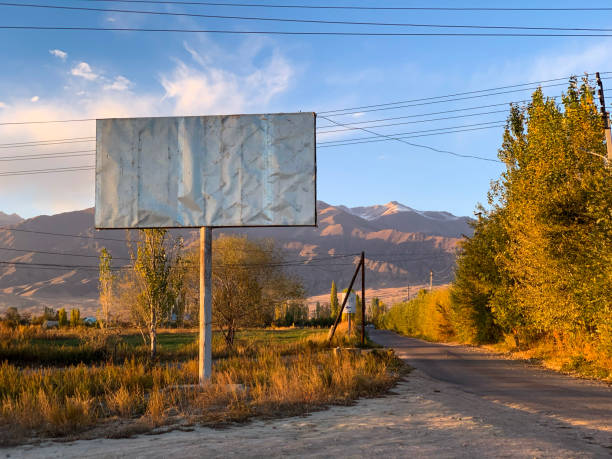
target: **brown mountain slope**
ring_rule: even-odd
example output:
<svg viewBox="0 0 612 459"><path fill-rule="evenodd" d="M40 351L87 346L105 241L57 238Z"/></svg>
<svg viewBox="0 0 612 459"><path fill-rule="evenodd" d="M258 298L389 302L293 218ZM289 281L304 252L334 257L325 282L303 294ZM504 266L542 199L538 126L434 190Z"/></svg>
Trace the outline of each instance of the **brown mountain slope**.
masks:
<svg viewBox="0 0 612 459"><path fill-rule="evenodd" d="M0 211L0 225L4 226L5 225L14 225L19 223L24 220L18 215L14 213L12 214L7 214L3 212Z"/></svg>
<svg viewBox="0 0 612 459"><path fill-rule="evenodd" d="M409 221L398 220L391 226L385 218L395 215L392 209L380 218L365 219L342 207L329 205L319 200L318 207L319 226L315 228L273 228L217 229L214 234L244 234L252 238L272 238L285 250L287 262L306 262L285 268L302 278L309 294L322 294L328 291L332 280L336 280L341 290L349 282L360 251L366 251L366 281L368 288L378 288L422 284L428 282L430 268L436 273L434 283L445 283L450 280L458 238L413 231ZM99 249L107 246L114 258L114 266L129 264L125 230L95 231L93 227L93 208L85 210L32 218L15 225L13 229L0 229L0 310L10 306L37 308L42 304L56 306L81 304L94 309L97 295L97 266ZM190 230L178 231L186 240L186 246L197 243L197 232ZM454 229L442 227L439 232L449 234Z"/></svg>

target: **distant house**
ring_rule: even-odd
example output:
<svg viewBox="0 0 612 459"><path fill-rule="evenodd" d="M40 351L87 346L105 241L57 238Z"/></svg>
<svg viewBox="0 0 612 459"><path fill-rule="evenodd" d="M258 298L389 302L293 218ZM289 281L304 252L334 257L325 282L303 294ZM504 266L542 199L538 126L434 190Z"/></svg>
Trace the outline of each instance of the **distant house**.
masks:
<svg viewBox="0 0 612 459"><path fill-rule="evenodd" d="M83 323L88 326L91 326L96 325L97 321L98 320L94 317L86 317L83 319Z"/></svg>
<svg viewBox="0 0 612 459"><path fill-rule="evenodd" d="M59 328L59 321L51 320L47 320L43 322L42 327L45 329Z"/></svg>

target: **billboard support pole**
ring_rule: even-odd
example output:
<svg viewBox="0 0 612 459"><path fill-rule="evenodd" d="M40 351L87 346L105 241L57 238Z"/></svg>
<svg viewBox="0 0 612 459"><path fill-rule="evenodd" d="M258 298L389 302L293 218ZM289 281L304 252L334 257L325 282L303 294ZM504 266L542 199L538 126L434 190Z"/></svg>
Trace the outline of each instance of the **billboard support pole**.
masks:
<svg viewBox="0 0 612 459"><path fill-rule="evenodd" d="M200 293L199 326L199 383L203 384L211 377L212 369L212 227L200 227Z"/></svg>

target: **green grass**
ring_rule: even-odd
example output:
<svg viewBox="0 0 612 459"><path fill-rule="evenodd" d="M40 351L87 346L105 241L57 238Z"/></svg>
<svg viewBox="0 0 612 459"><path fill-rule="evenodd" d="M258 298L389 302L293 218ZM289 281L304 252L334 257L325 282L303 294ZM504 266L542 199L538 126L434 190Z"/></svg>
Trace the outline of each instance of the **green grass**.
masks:
<svg viewBox="0 0 612 459"><path fill-rule="evenodd" d="M63 366L81 363L91 365L106 362L122 362L126 359L148 360L149 351L140 334L130 330L116 336L109 336L97 329L77 329L43 330L39 328L30 327L17 330L3 329L0 338L0 361L22 366ZM284 355L294 354L299 343L311 339L320 340L327 333L323 329L254 329L237 332L232 350L226 347L221 332L214 332L213 337L213 358L225 358L235 355L252 355L256 346L263 345L276 346L279 352ZM158 361L187 361L197 356L198 334L195 330L165 330L158 333Z"/></svg>

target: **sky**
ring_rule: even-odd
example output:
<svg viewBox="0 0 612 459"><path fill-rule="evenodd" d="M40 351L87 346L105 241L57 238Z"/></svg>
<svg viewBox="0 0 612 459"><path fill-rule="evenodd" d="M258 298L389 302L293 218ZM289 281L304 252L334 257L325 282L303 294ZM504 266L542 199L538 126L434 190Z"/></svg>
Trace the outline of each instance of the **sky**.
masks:
<svg viewBox="0 0 612 459"><path fill-rule="evenodd" d="M94 171L86 170L35 174L31 171L94 165L95 121L35 124L11 124L7 123L113 117L203 115L313 111L318 112L318 198L331 204L362 206L398 201L418 210L445 210L457 215L472 215L478 202L484 203L491 181L498 178L504 167L496 162L455 156L438 150L496 160L510 103L527 100L535 85L442 98L447 95L560 78L545 84L545 94L558 97L566 88L568 75L612 71L612 37L342 36L34 30L1 29L0 38L0 211L30 217L82 209L94 205ZM242 7L80 0L35 0L14 3L212 15L310 20L455 25L609 28L612 11L587 12L565 11L387 11ZM280 22L21 7L0 5L0 25L221 30L242 31L479 32L471 29ZM275 0L241 1L245 3L308 5L503 7L509 2L473 1ZM551 7L552 1L513 1L511 7ZM575 2L555 1L554 7L577 7ZM402 142L374 135L409 137ZM609 3L595 1L587 7L609 7ZM62 153L64 157L43 158L49 153ZM1 173L26 171L27 175L5 175ZM371 130L343 129L346 124ZM62 140L53 144L31 142ZM382 106L396 101L413 101Z"/></svg>

